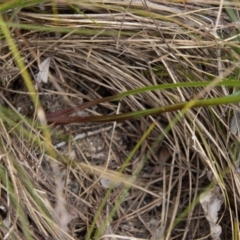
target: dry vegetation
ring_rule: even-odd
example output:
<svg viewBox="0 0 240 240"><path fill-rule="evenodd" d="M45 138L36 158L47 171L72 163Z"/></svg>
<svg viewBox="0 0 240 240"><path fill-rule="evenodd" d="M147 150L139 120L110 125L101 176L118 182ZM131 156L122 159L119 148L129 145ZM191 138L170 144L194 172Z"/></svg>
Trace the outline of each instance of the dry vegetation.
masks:
<svg viewBox="0 0 240 240"><path fill-rule="evenodd" d="M238 167L238 129L234 133L230 131L231 118L239 106L235 105L190 109L186 113L173 112L118 123L70 124L49 127L53 148L35 119L37 114L24 81L8 46L8 42L1 37L0 42L1 117L0 126L0 145L1 205L2 213L1 234L7 239L203 239L209 238L210 227L198 198L212 183L219 186L225 200L219 212L219 224L222 228L221 240L239 236L239 220L240 190ZM146 86L168 83L219 81L223 78L238 79L239 50L237 38L230 39L236 29L225 10L220 8L218 1L207 4L170 3L166 1L95 1L73 1L38 4L7 12L2 16L7 23L22 24L21 30L15 27L9 28L35 85L34 77L38 71L38 64L47 58L51 57L48 83L39 83L37 90L43 109L48 113L74 106L99 98ZM106 102L75 113L81 116L108 115L146 109L190 100L194 98L215 98L231 94L236 90L215 86L207 88L175 88L168 90L147 92L125 98L117 102ZM154 128L148 136L143 137L154 124ZM113 189L106 187L109 182L115 184ZM169 123L172 129L167 131ZM133 150L139 142L139 147Z"/></svg>

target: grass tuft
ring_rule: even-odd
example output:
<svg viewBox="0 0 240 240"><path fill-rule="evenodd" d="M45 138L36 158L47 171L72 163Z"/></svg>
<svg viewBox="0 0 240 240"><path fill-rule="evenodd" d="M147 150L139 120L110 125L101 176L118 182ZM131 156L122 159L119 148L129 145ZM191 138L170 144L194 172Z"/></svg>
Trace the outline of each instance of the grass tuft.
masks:
<svg viewBox="0 0 240 240"><path fill-rule="evenodd" d="M239 30L237 19L240 5L237 1L117 1L113 0L75 1L44 1L40 0L22 1L14 0L0 4L0 182L0 214L1 220L0 235L2 239L152 239L194 239L205 238L212 234L208 220L200 203L201 194L208 192L217 186L224 201L219 211L217 224L222 228L221 239L239 239L239 206L240 202L239 155ZM39 65L50 57L50 65L47 82L38 81Z"/></svg>

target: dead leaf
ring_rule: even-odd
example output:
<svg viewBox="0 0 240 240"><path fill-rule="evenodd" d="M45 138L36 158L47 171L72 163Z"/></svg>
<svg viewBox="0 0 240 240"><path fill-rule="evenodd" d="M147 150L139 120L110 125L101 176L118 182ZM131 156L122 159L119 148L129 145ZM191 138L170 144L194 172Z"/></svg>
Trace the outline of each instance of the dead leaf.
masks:
<svg viewBox="0 0 240 240"><path fill-rule="evenodd" d="M48 81L49 70L50 62L51 58L50 57L46 58L38 67L39 67L39 72L36 76L36 80L37 84L42 83L40 82L47 83Z"/></svg>
<svg viewBox="0 0 240 240"><path fill-rule="evenodd" d="M201 194L200 198L200 202L204 211L206 219L208 220L210 226L211 236L213 240L220 240L220 235L222 231L221 225L217 224L218 218L218 213L220 209L223 202L223 197L221 193L220 192L220 188L217 186L216 186L209 191L209 192Z"/></svg>
<svg viewBox="0 0 240 240"><path fill-rule="evenodd" d="M113 186L114 188L118 188L120 185L120 183L118 182L113 182L109 179L105 177L102 177L100 180L101 185L106 189L107 189Z"/></svg>
<svg viewBox="0 0 240 240"><path fill-rule="evenodd" d="M240 126L240 112L238 111L234 111L234 112L233 116L231 120L230 127L231 132L235 135L239 132Z"/></svg>

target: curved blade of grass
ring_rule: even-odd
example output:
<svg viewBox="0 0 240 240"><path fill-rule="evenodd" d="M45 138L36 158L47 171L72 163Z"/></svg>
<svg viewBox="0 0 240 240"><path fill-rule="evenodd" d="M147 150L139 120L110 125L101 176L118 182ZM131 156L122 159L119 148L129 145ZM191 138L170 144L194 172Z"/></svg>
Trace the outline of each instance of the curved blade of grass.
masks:
<svg viewBox="0 0 240 240"><path fill-rule="evenodd" d="M103 36L113 36L117 32L113 30L106 30L102 31L102 29L78 29L60 26L42 26L31 24L25 24L11 23L7 23L8 27L15 28L30 30L34 30L48 32L53 33L51 32L65 33L69 33L74 31L74 34L76 34L88 36L96 35ZM133 34L133 30L132 32L128 31L123 31L119 34L121 34L121 36L132 36Z"/></svg>
<svg viewBox="0 0 240 240"><path fill-rule="evenodd" d="M206 87L212 83L210 82L184 82L182 83L178 83L162 84L150 86L145 87L131 90L121 93L117 95L103 98L94 100L90 102L85 103L78 106L69 108L46 114L47 120L50 123L55 123L55 122L58 117L65 116L69 115L77 111L87 109L85 108L91 107L97 104L109 101L115 101L120 100L125 97L142 93L149 91L160 90L164 90L177 88L198 87ZM239 86L240 88L240 81L226 80L224 81L219 82L214 86L220 86L235 87Z"/></svg>
<svg viewBox="0 0 240 240"><path fill-rule="evenodd" d="M80 123L103 122L123 121L127 120L134 119L146 116L153 115L158 115L163 113L176 111L185 109L188 105L190 107L188 108L207 107L220 105L240 102L240 96L228 96L226 97L216 98L212 99L200 100L194 100L166 106L137 111L128 113L112 115L98 116L89 116L85 117L73 116L66 117L66 116L62 117L52 118L48 119L48 123L52 124L51 123L59 125L63 124L76 123Z"/></svg>
<svg viewBox="0 0 240 240"><path fill-rule="evenodd" d="M51 137L46 122L46 118L40 102L38 96L37 92L35 90L29 74L24 63L24 62L11 34L7 24L3 19L1 15L0 16L0 26L8 44L13 56L17 66L21 72L24 82L27 88L29 93L31 93L30 96L34 105L35 109L37 109L37 114L40 121L45 139L45 145L46 149L49 154L53 154L51 141Z"/></svg>
<svg viewBox="0 0 240 240"><path fill-rule="evenodd" d="M36 0L28 1L16 0L14 1L7 1L1 4L0 7L0 12L3 12L14 8L18 8L18 9L20 8L33 6L39 3L43 3L48 1L44 0Z"/></svg>

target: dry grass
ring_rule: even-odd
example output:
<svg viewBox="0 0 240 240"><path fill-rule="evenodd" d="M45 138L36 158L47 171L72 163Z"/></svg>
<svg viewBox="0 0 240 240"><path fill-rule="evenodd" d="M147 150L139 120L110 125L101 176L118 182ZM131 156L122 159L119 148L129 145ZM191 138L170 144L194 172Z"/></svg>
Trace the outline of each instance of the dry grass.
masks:
<svg viewBox="0 0 240 240"><path fill-rule="evenodd" d="M199 196L213 182L220 187L224 197L224 205L221 210L219 224L223 227L222 239L231 239L239 230L239 217L240 191L239 174L236 170L236 161L238 157L239 136L230 132L230 123L233 111L238 109L239 105L228 105L210 108L189 109L185 114L175 112L128 121L122 123L86 125L75 124L50 128L53 148L46 146L46 139L37 123L23 116L33 119L36 113L18 69L5 40L1 39L0 58L1 104L8 109L2 108L0 123L0 140L1 201L7 210L7 215L2 217L1 233L8 239L186 239L208 238L210 231L201 206L198 202ZM236 37L231 38L238 24L232 23L225 11L221 11L220 22L216 21L220 10L218 0L205 5L174 3L163 1L150 2L134 1L98 1L81 1L81 3L58 1L54 6L49 3L24 8L19 11L15 10L4 14L4 19L15 24L23 24L21 32L16 28L10 28L16 44L33 79L38 69L36 64L51 56L49 83L43 83L37 88L43 109L47 112L51 112L91 100L142 87L165 83L176 83L198 81L219 81L223 78L238 79L238 42ZM126 98L116 103L105 103L88 109L78 114L89 115L121 113L167 105L189 100L197 96L203 98L214 98L232 94L234 90L223 87L213 87L208 89L198 88L178 88L170 90L150 92ZM115 188L111 191L103 187L100 182L105 177L115 184ZM148 136L143 137L154 122L154 128ZM116 203L117 207L114 216L109 217ZM165 131L169 123L172 124L170 132ZM177 115L179 119L175 125L172 121ZM129 163L124 160L133 155ZM124 164L123 174L118 174ZM141 143L138 148L133 149L137 143Z"/></svg>

